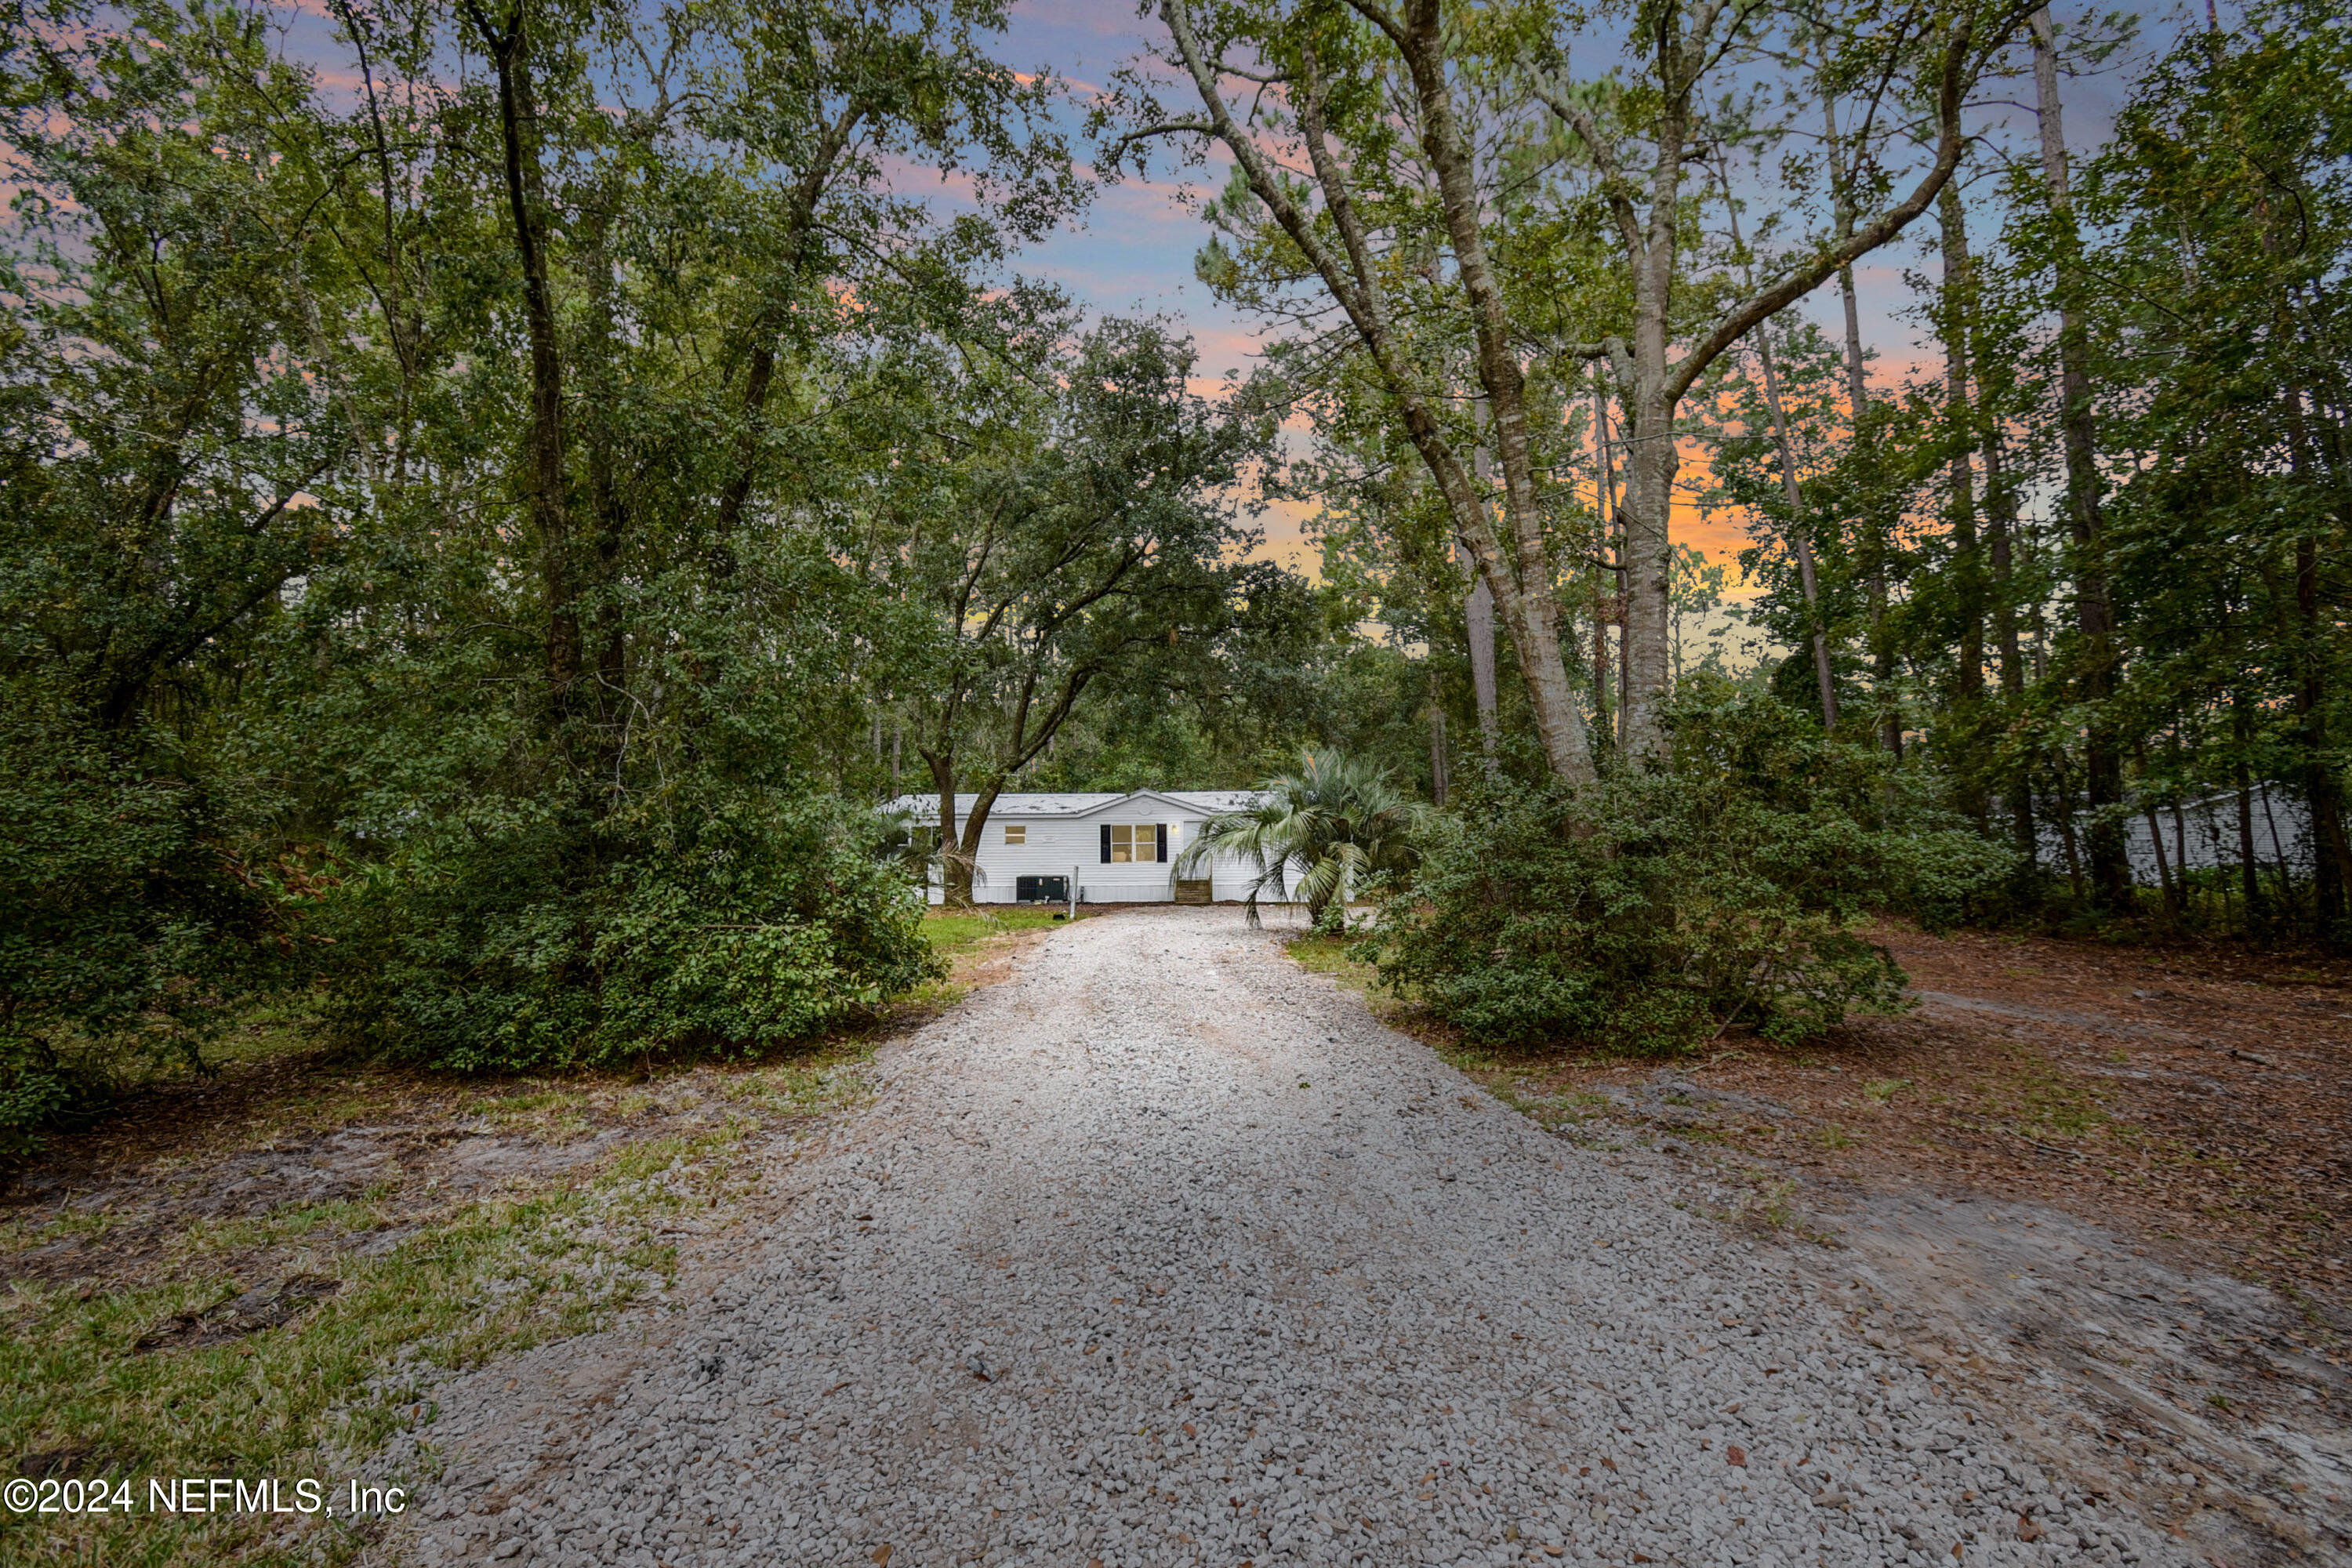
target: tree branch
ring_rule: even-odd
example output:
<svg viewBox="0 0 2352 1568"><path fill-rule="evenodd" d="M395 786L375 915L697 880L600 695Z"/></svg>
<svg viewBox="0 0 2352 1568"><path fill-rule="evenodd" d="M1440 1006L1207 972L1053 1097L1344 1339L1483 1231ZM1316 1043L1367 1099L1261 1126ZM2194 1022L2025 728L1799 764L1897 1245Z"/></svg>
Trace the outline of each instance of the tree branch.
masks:
<svg viewBox="0 0 2352 1568"><path fill-rule="evenodd" d="M1994 44L1971 58L1972 30L1958 28L1947 42L1938 89L1938 140L1937 160L1906 197L1838 244L1820 250L1803 265L1736 307L1677 366L1669 383L1669 398L1679 399L1718 356L1759 324L1808 293L1838 270L1892 239L1931 204L1955 173L1967 139L1961 132L1960 117L1968 82L1983 58L2012 33L2032 6L2013 4L1994 36Z"/></svg>
<svg viewBox="0 0 2352 1568"><path fill-rule="evenodd" d="M1603 195L1609 204L1630 257L1638 259L1642 247L1638 217L1628 192L1629 184L1612 143L1603 136L1591 113L1569 100L1555 85L1531 75L1529 87L1537 98L1571 127L1586 146L1601 173Z"/></svg>
<svg viewBox="0 0 2352 1568"><path fill-rule="evenodd" d="M1180 134L1214 135L1217 130L1211 122L1199 120L1174 120L1155 123L1126 133L1116 139L1112 145L1115 150L1122 150L1134 143L1159 136Z"/></svg>

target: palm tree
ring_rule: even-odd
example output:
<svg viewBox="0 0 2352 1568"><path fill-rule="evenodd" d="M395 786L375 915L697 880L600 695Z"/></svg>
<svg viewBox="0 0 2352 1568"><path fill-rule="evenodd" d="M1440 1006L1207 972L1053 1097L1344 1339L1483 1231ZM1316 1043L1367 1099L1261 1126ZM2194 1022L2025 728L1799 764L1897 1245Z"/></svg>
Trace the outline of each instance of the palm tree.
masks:
<svg viewBox="0 0 2352 1568"><path fill-rule="evenodd" d="M1178 858L1177 875L1194 872L1221 854L1252 862L1257 872L1244 903L1250 925L1259 924L1258 899L1270 889L1277 900L1295 895L1307 904L1311 921L1318 926L1337 900L1340 929L1345 930L1345 896L1356 878L1379 871L1410 871L1418 861L1415 835L1425 809L1393 786L1386 771L1340 752L1304 751L1299 771L1263 781L1257 805L1209 819Z"/></svg>

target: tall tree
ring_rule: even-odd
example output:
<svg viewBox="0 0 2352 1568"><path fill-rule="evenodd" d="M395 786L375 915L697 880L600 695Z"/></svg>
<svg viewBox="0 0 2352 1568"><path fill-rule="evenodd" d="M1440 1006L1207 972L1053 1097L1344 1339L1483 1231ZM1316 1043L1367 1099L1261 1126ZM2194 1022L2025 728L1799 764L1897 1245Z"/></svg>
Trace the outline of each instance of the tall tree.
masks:
<svg viewBox="0 0 2352 1568"><path fill-rule="evenodd" d="M2041 159L2053 234L2052 262L2059 320L2060 422L2065 457L2067 513L2074 545L2075 618L2083 640L2082 679L2089 711L2084 771L2091 816L2088 837L2091 878L2102 903L2113 910L2126 908L2130 898L2130 873L2122 823L2115 814L2122 800L2122 760L2104 707L2113 696L2117 658L2101 536L2102 477L2099 470L2085 323L2077 298L2082 286L2081 238L2075 226L2063 122L2054 23L2047 5L2031 15Z"/></svg>
<svg viewBox="0 0 2352 1568"><path fill-rule="evenodd" d="M2098 560L2120 563L2113 724L2158 730L2222 700L2229 715L2203 776L2234 793L2242 770L2267 767L2299 787L2310 812L2308 877L2314 928L2339 935L2352 863L2343 825L2343 755L2330 738L2343 710L2347 647L2342 561L2352 536L2352 476L2344 433L2352 414L2352 334L2330 282L2352 251L2352 191L2339 150L2352 142L2352 37L2339 19L2283 6L2255 13L2242 34L2185 36L2138 83L2085 187L2089 213L2111 237L2084 258L2076 277L2082 315L2107 327L2116 444L2134 455L2130 471L2102 501ZM2062 405L2069 442L2081 441L2073 398ZM2063 261L2070 231L2061 225L2053 247Z"/></svg>
<svg viewBox="0 0 2352 1568"><path fill-rule="evenodd" d="M1163 59L1192 89L1197 113L1166 108L1147 74L1131 70L1098 117L1114 166L1143 140L1181 137L1195 159L1214 141L1232 154L1236 184L1264 216L1264 240L1244 258L1215 260L1230 288L1296 320L1314 315L1302 292L1336 304L1379 389L1446 498L1454 526L1486 576L1513 639L1547 758L1560 777L1589 777L1591 754L1562 659L1562 613L1535 457L1543 441L1532 410L1559 396L1530 378L1522 345L1542 342L1547 360L1607 359L1628 412L1624 720L1629 745L1644 752L1657 743L1656 706L1669 684L1670 517L1680 400L1730 347L1837 270L1892 238L1927 207L1958 160L1966 93L2022 15L2015 5L1912 8L1871 43L1851 28L1841 38L1881 91L1920 80L1937 118L1934 154L1910 190L1836 240L1820 239L1777 257L1756 289L1688 295L1685 165L1721 137L1765 134L1743 109L1710 110L1711 82L1731 58L1756 65L1773 58L1772 39L1815 25L1791 13L1675 3L1644 19L1628 45L1639 81L1573 82L1566 64L1577 18L1539 5L1475 25L1448 21L1438 0L1263 7L1162 0ZM1622 313L1531 331L1542 307L1514 294L1509 269L1498 267L1528 205L1506 195L1496 141L1538 134L1541 110L1557 116L1605 215ZM1476 444L1447 401L1422 293L1457 298L1471 330L1476 383L1488 406L1507 537L1497 534L1463 447ZM1513 187L1536 188L1515 163Z"/></svg>
<svg viewBox="0 0 2352 1568"><path fill-rule="evenodd" d="M1130 69L1096 119L1099 129L1118 128L1104 165L1116 172L1150 138L1183 137L1195 161L1213 141L1232 153L1237 186L1258 203L1284 253L1275 268L1286 279L1310 278L1342 313L1380 391L1431 474L1454 529L1513 639L1538 734L1554 773L1576 781L1594 776L1591 745L1561 653L1562 616L1531 463L1527 384L1501 285L1490 260L1469 126L1457 102L1435 4L1424 0L1400 16L1374 5L1362 11L1372 30L1352 26L1337 8L1304 6L1288 11L1163 0L1158 11L1169 38L1160 55L1193 93L1195 113L1165 110L1149 76ZM1476 374L1492 423L1483 429L1455 402L1444 354L1418 342L1393 294L1403 181L1423 179L1437 193L1436 212L1419 214L1409 244L1446 247L1468 307ZM1308 180L1302 185L1227 94L1278 86L1287 108L1278 121ZM1473 449L1490 439L1502 480L1499 499L1477 474ZM1399 133L1392 110L1409 122L1412 142Z"/></svg>
<svg viewBox="0 0 2352 1568"><path fill-rule="evenodd" d="M1933 102L1933 159L1905 195L1868 218L1782 257L1766 284L1711 303L1678 359L1672 351L1688 167L1715 138L1753 132L1729 113L1710 112L1705 92L1722 61L1764 52L1776 22L1801 34L1822 24L1712 4L1674 5L1645 21L1635 39L1647 90L1635 94L1600 88L1577 92L1557 71L1536 78L1532 90L1575 134L1591 159L1623 252L1633 305L1630 331L1567 350L1586 358L1609 357L1626 399L1630 419L1625 549L1633 578L1625 608L1628 653L1627 736L1637 751L1658 744L1656 705L1667 690L1670 521L1677 464L1676 420L1681 400L1716 361L1753 330L1869 252L1891 241L1924 212L1956 171L1964 142L1962 108L1979 76L2016 28L2022 8L1997 4L1952 9L1915 7L1870 34L1833 25L1828 36L1874 65L1878 93L1897 82Z"/></svg>
<svg viewBox="0 0 2352 1568"><path fill-rule="evenodd" d="M994 425L1034 397L1045 403L1006 430L950 432L940 446L974 454L954 485L927 488L885 570L929 612L937 645L916 714L918 746L936 790L949 900L970 902L976 858L993 802L1011 778L1044 753L1092 688L1137 675L1137 664L1221 632L1234 579L1227 556L1249 542L1223 494L1264 452L1265 427L1245 410L1216 411L1187 386L1194 364L1191 346L1151 323L1110 321L1088 333L1065 363L1038 367L1052 394L1029 394L998 375L969 389L965 411ZM957 794L969 783L976 796L960 815Z"/></svg>

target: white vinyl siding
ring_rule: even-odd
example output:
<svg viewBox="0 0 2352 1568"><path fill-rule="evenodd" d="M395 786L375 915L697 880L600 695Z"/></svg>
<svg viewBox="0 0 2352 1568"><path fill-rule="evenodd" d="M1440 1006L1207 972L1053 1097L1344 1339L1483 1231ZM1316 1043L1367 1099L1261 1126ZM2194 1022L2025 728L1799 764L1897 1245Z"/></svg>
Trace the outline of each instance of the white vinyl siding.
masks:
<svg viewBox="0 0 2352 1568"><path fill-rule="evenodd" d="M1172 902L1177 862L1206 817L1241 804L1244 797L1217 794L1193 801L1150 792L1128 795L1000 796L986 825L977 859L972 896L981 903L1013 903L1022 877L1063 877L1093 903ZM1214 900L1235 902L1244 897L1254 876L1246 866L1221 856L1209 869ZM1101 857L1104 826L1126 829L1126 859L1105 863ZM908 797L899 804L936 822L937 798ZM1158 860L1158 829L1167 827L1167 861ZM974 800L967 795L958 800L959 830ZM934 902L942 895L935 877L931 893Z"/></svg>

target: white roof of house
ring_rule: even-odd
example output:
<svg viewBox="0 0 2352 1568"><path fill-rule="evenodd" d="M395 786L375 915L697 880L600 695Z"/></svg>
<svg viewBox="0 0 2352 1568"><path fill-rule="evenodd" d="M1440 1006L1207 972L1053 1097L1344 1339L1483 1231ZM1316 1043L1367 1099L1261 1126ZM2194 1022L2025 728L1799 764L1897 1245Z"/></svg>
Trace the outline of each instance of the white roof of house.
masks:
<svg viewBox="0 0 2352 1568"><path fill-rule="evenodd" d="M1190 792L1140 790L1125 794L1100 792L1043 793L1008 792L999 795L990 809L991 818L1078 818L1125 804L1172 805L1180 810L1212 815L1245 808L1258 802L1259 793L1252 791L1219 791ZM935 794L908 794L887 803L886 808L936 817L939 796ZM956 796L956 814L961 822L978 801L977 794L964 793Z"/></svg>
<svg viewBox="0 0 2352 1568"><path fill-rule="evenodd" d="M1155 792L1165 797L1212 813L1243 810L1256 805L1264 798L1264 791L1237 790L1234 791L1179 792Z"/></svg>

